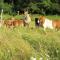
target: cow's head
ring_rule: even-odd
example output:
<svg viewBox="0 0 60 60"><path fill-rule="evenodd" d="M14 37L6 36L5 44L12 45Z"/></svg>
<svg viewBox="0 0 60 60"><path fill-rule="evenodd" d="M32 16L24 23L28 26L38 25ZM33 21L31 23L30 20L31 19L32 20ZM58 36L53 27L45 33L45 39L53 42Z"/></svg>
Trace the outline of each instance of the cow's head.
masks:
<svg viewBox="0 0 60 60"><path fill-rule="evenodd" d="M45 16L41 16L39 17L40 23L41 27L45 21Z"/></svg>

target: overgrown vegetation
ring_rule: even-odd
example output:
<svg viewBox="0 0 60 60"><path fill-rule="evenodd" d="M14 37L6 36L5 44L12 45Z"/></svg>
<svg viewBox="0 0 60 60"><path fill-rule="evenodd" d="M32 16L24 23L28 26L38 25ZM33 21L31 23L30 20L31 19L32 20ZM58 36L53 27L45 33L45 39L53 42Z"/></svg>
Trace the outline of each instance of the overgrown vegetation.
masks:
<svg viewBox="0 0 60 60"><path fill-rule="evenodd" d="M44 60L48 60L46 59L51 60L60 60L60 29L59 31L51 30L47 30L47 32L45 35L45 31L44 33L43 28L36 28L34 25L34 17L38 17L40 15L32 15L33 19L32 17L32 21L30 27L31 28L21 27L22 26L18 27L14 28L15 29L10 29L5 27L1 27L0 30L0 60L30 60L31 57L36 57L37 60L39 60L39 58L42 58ZM60 16L47 16L49 19L53 19L60 18ZM4 19L8 17L6 16L10 17L7 15L5 15ZM20 17L14 16L18 19ZM22 14L21 17L22 19Z"/></svg>

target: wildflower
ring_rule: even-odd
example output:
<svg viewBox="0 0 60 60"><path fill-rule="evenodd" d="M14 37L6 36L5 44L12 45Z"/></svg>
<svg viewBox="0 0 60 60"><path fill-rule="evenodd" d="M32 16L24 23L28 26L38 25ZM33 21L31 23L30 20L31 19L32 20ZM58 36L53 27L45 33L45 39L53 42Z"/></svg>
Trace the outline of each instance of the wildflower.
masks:
<svg viewBox="0 0 60 60"><path fill-rule="evenodd" d="M31 59L29 60L36 60L36 58L35 57L31 57Z"/></svg>
<svg viewBox="0 0 60 60"><path fill-rule="evenodd" d="M43 60L43 58L41 56L39 60Z"/></svg>

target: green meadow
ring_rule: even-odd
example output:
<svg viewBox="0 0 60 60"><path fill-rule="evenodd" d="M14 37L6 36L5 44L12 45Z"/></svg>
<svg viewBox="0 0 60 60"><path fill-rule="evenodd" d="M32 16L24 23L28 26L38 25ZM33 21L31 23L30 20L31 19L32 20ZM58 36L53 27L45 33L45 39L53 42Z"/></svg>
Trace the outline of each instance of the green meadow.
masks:
<svg viewBox="0 0 60 60"><path fill-rule="evenodd" d="M35 57L37 59L35 60L40 60L38 59L42 58L42 60L60 60L60 30L58 31L47 29L46 34L43 30L43 28L39 27L41 28L36 28L34 23L34 19L35 17L39 17L41 15L31 15L32 20L30 24L30 27L29 28L20 26L19 27L15 27L14 29L7 28L3 26L3 27L0 28L0 60L30 60L31 57ZM48 18L53 20L56 19L60 19L60 16L54 15L50 15L52 16L45 16ZM8 19L12 17L12 16L8 15L4 15L3 18L4 19ZM17 16L19 15L13 17L17 18L15 19L23 19L23 15L21 15Z"/></svg>

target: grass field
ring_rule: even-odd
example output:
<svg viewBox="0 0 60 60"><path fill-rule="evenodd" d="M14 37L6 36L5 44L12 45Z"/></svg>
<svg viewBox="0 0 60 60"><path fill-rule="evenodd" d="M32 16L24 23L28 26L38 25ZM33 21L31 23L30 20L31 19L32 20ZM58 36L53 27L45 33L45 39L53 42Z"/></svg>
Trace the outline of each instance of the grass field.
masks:
<svg viewBox="0 0 60 60"><path fill-rule="evenodd" d="M22 26L18 27L14 28L15 29L10 29L5 27L1 27L0 30L0 60L30 60L31 57L35 57L37 59L35 60L39 60L39 58L42 58L42 60L60 60L60 29L59 31L51 30L47 30L47 32L45 35L45 31L44 33L43 28L36 28L34 24L34 18L40 16L38 15L32 15L32 21L30 25L30 28L24 27L20 27ZM48 17L50 19L60 19L60 16L53 15L55 16L45 16ZM7 19L13 16L6 15L5 14L3 18L6 19ZM18 19L23 18L22 16L16 16L14 17Z"/></svg>

